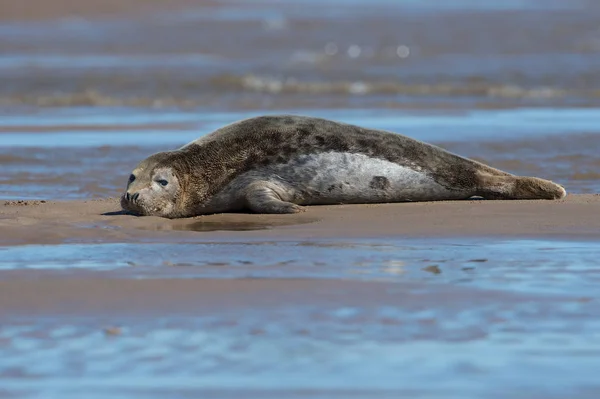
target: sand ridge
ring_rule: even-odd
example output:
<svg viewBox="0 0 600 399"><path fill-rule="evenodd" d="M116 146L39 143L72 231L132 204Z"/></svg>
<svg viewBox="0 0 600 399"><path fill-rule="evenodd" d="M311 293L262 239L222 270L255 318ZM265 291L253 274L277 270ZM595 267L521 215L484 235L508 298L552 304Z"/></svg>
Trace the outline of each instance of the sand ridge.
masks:
<svg viewBox="0 0 600 399"><path fill-rule="evenodd" d="M508 293L499 291L449 286L438 287L435 297L423 291L423 284L403 282L399 288L398 283L333 280L294 279L235 280L201 279L130 279L80 278L58 279L47 278L38 280L22 278L0 282L0 302L4 304L0 311L0 317L23 314L34 315L102 315L119 316L188 315L219 311L242 310L250 307L272 309L299 304L324 306L376 306L386 303L390 305L409 302L433 306L441 300L466 301L477 295L485 296L486 300L492 302L498 300L508 303L534 299L555 302L575 302L584 300L576 295L552 297L538 294ZM22 295L29 292L37 295Z"/></svg>
<svg viewBox="0 0 600 399"><path fill-rule="evenodd" d="M197 1L191 0L179 0L166 2L158 0L88 0L84 1L62 0L44 1L26 0L24 1L0 1L0 20L47 20L59 18L98 18L136 14L152 11L167 11L183 7L194 7L215 5L216 1L204 0Z"/></svg>
<svg viewBox="0 0 600 399"><path fill-rule="evenodd" d="M155 217L138 217L122 213L117 199L111 198L98 200L78 201L19 202L5 201L0 207L0 245L45 244L57 244L65 242L121 242L189 240L198 241L216 239L254 239L258 240L318 238L363 238L402 237L406 238L478 236L598 239L600 235L600 194L576 194L559 201L493 201L479 200L365 205L311 206L306 213L295 215L265 215L236 213L209 215L193 218L172 220ZM204 223L210 227L195 231L193 224ZM256 230L252 229L253 224L258 226ZM250 227L240 229L245 224Z"/></svg>

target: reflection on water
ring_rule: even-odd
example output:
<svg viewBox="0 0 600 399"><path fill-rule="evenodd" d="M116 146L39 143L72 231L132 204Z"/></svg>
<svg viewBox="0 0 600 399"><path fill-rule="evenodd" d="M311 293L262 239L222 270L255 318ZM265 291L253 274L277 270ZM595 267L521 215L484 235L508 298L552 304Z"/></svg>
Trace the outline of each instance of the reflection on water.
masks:
<svg viewBox="0 0 600 399"><path fill-rule="evenodd" d="M168 317L153 319L110 319L121 326L122 334L106 337L100 321L69 319L3 327L0 333L2 359L0 365L4 389L22 398L36 397L33 392L55 392L66 398L135 397L299 398L375 398L419 397L427 398L532 397L556 398L563 397L593 398L598 389L595 374L600 346L596 332L600 326L597 318L576 321L583 332L577 336L567 321L557 323L560 317L577 319L587 311L600 315L588 303L569 308L541 300L520 305L511 299L508 306L481 300L486 305L460 310L453 308L457 303L466 304L463 298L427 311L409 303L406 311L391 302L375 309L328 306L288 308L282 307L183 319ZM591 386L592 394L579 393L579 385Z"/></svg>
<svg viewBox="0 0 600 399"><path fill-rule="evenodd" d="M292 278L357 279L363 281L410 281L465 285L483 288L503 290L509 287L511 291L567 293L572 289L581 294L595 295L600 276L596 261L600 256L600 244L589 242L514 240L461 240L457 242L450 240L431 239L426 242L414 240L397 241L377 240L352 241L336 240L328 241L192 242L181 244L152 243L34 245L11 247L0 247L0 269L8 270L25 269L68 270L115 270L124 277L239 278ZM241 223L241 227L264 228L265 224ZM309 223L313 220L299 218L292 223ZM228 223L223 226L209 228L224 229L229 227Z"/></svg>
<svg viewBox="0 0 600 399"><path fill-rule="evenodd" d="M189 222L162 223L147 227L154 230L167 230L190 231L204 232L221 231L242 231L265 230L275 227L290 226L301 224L313 223L319 220L315 218L289 217L287 218L283 217L279 218L275 217L269 217L268 220L248 220L244 221L236 220L221 220L217 221L205 220Z"/></svg>

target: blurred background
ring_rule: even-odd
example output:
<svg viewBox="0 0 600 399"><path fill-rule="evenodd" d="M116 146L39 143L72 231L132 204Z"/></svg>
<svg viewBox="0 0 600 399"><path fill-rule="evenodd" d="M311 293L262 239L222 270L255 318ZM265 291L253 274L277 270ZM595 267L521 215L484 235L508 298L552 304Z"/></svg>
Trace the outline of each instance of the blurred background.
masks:
<svg viewBox="0 0 600 399"><path fill-rule="evenodd" d="M16 2L4 0L0 2L0 161L7 172L3 177L2 198L77 198L118 195L130 169L151 152L178 147L220 126L248 116L269 113L297 113L319 116L393 131L435 143L518 174L533 174L560 181L572 192L598 191L597 127L600 117L595 108L600 101L600 5L592 0L362 0L175 0L167 2L136 0L25 0ZM55 149L59 147L70 147L68 154Z"/></svg>
<svg viewBox="0 0 600 399"><path fill-rule="evenodd" d="M311 237L319 225L288 235L284 227L269 235L168 231L174 224L93 217L82 202L0 210L0 223L6 233L0 246L0 290L9 301L0 301L0 398L272 398L591 398L599 398L600 326L598 248L593 223L578 227L589 196L556 206L559 218L525 217L537 203L481 208L465 203L468 215L507 230L506 237L462 237L464 227L448 218L456 205L427 208L431 230L456 231L446 238L419 234L351 240ZM305 114L392 131L426 141L517 174L547 178L563 184L570 193L600 193L600 0L0 0L0 200L67 200L119 196L134 166L153 152L173 149L240 118L271 113ZM188 225L193 229L237 229L234 216L211 225L202 220ZM35 205L36 201L7 201L12 204Z"/></svg>

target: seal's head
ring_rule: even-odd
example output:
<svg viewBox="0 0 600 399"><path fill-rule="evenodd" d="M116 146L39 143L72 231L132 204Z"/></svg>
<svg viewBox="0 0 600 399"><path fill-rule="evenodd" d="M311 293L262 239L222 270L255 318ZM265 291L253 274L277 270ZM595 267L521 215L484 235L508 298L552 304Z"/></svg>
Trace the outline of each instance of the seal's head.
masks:
<svg viewBox="0 0 600 399"><path fill-rule="evenodd" d="M121 197L121 205L123 209L139 215L156 216L171 218L181 217L182 182L175 167L171 164L167 153L158 153L144 160L134 169L129 177L126 191Z"/></svg>

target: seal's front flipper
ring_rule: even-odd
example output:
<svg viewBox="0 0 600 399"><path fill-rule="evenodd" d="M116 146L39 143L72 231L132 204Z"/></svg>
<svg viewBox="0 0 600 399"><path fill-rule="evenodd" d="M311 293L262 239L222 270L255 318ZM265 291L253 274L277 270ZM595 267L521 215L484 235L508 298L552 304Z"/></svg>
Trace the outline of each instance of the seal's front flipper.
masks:
<svg viewBox="0 0 600 399"><path fill-rule="evenodd" d="M256 182L247 187L246 198L248 208L255 213L278 214L285 214L298 213L304 211L305 209L298 205L282 200L275 190L267 182Z"/></svg>
<svg viewBox="0 0 600 399"><path fill-rule="evenodd" d="M477 195L489 199L561 199L566 196L566 192L563 187L550 181L533 177L505 176L498 176L481 173L479 175L479 185Z"/></svg>

